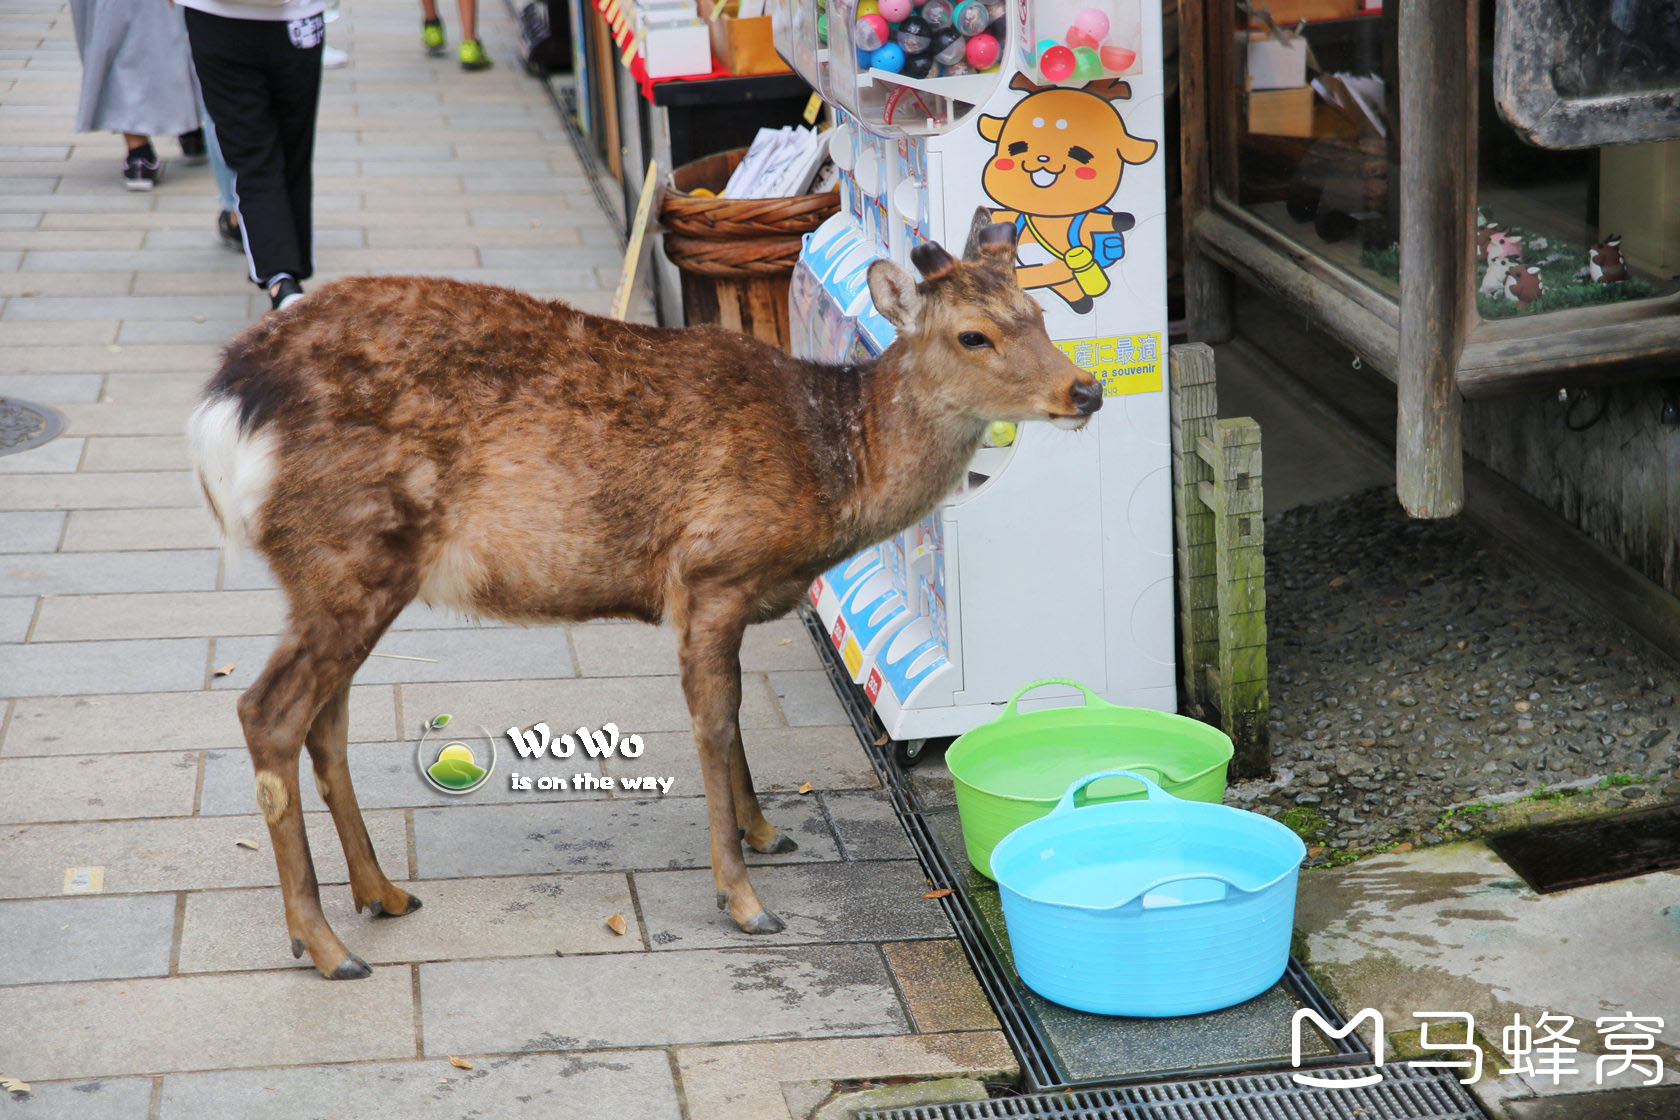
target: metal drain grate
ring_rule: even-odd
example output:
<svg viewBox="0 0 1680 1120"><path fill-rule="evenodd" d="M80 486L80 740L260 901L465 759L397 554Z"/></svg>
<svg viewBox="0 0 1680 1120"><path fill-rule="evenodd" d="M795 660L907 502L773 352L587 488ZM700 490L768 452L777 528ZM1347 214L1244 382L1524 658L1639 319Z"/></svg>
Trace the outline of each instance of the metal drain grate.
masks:
<svg viewBox="0 0 1680 1120"><path fill-rule="evenodd" d="M860 1112L856 1120L1028 1120L1035 1117L1062 1120L1485 1120L1485 1114L1450 1073L1398 1065L1382 1069L1383 1080L1375 1085L1301 1086L1282 1073L1159 1083L1125 1087ZM1371 1067L1314 1071L1318 1079L1350 1082L1373 1072Z"/></svg>
<svg viewBox="0 0 1680 1120"><path fill-rule="evenodd" d="M1058 1010L1020 987L1005 947L970 895L971 877L959 854L948 857L937 831L953 824L947 811L923 809L907 778L892 756L892 745L872 708L849 677L814 613L804 606L799 610L840 700L933 887L952 890L939 901L1021 1065L1026 1084L1036 1091L1139 1082L1166 1077L1214 1076L1288 1067L1289 1045L1267 1057L1242 1057L1241 1047L1225 1048L1238 1024L1227 1021L1215 1029L1215 1017L1194 1017L1170 1022L1193 1025L1189 1036L1175 1036L1178 1044L1197 1041L1200 1052L1178 1054L1149 1068L1127 1066L1111 1048L1120 1042L1113 1032L1091 1041L1077 1060L1067 1048L1068 1035L1043 1017ZM1315 1011L1336 1031L1346 1026L1345 1019L1292 957L1279 988L1267 995ZM1370 1049L1350 1031L1341 1037L1317 1035L1318 1046L1301 1055L1301 1067L1318 1069L1371 1061ZM1150 1039L1171 1039L1174 1028L1157 1019ZM1089 1061L1093 1049L1101 1052L1102 1062Z"/></svg>
<svg viewBox="0 0 1680 1120"><path fill-rule="evenodd" d="M63 418L53 409L47 406L16 399L0 397L0 455L24 451L41 445L58 435L63 429Z"/></svg>

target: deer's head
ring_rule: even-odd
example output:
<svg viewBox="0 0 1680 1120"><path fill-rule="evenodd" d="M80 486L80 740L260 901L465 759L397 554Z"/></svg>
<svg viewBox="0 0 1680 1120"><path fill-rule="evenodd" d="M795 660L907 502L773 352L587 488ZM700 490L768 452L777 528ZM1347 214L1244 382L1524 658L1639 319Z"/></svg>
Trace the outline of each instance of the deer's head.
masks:
<svg viewBox="0 0 1680 1120"><path fill-rule="evenodd" d="M1039 304L1017 284L1015 273L1016 231L1012 224L993 224L984 208L977 210L963 259L958 260L937 244L926 243L910 253L923 278L920 283L891 261L875 261L868 270L868 282L876 307L896 327L916 375L918 391L970 419L983 422L1048 419L1061 428L1079 429L1102 404L1101 383L1070 361L1049 339Z"/></svg>

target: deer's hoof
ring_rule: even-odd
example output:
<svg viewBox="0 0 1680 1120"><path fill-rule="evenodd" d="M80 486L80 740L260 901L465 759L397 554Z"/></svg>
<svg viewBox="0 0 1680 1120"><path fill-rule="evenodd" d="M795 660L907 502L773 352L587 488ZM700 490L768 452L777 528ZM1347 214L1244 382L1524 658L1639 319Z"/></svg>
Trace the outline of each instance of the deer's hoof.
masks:
<svg viewBox="0 0 1680 1120"><path fill-rule="evenodd" d="M407 904L405 909L398 911L386 910L381 899L375 898L369 904L369 908L372 918L392 918L406 915L422 907L421 899L410 892L407 896Z"/></svg>
<svg viewBox="0 0 1680 1120"><path fill-rule="evenodd" d="M306 947L303 939L293 938L291 941L291 949L294 959L300 959L305 951Z"/></svg>
<svg viewBox="0 0 1680 1120"><path fill-rule="evenodd" d="M352 980L364 978L371 975L371 968L363 961L352 954L348 956L335 968L326 977L332 980Z"/></svg>
<svg viewBox="0 0 1680 1120"><path fill-rule="evenodd" d="M728 904L728 897L727 892L720 890L715 893L716 907L720 910L726 909Z"/></svg>
<svg viewBox="0 0 1680 1120"><path fill-rule="evenodd" d="M782 920L767 909L761 909L749 919L738 922L738 927L748 934L773 934L785 930L785 924Z"/></svg>
<svg viewBox="0 0 1680 1120"><path fill-rule="evenodd" d="M778 832L768 845L763 847L753 846L753 850L761 854L783 854L796 851L798 847L797 843L786 833Z"/></svg>

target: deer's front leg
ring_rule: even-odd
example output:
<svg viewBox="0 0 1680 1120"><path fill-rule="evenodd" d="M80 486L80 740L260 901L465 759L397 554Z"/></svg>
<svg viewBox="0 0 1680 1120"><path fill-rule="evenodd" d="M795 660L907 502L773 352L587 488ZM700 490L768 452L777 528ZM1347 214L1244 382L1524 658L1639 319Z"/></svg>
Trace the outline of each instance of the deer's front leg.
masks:
<svg viewBox="0 0 1680 1120"><path fill-rule="evenodd" d="M731 784L736 821L740 835L753 850L762 854L783 854L797 850L797 844L790 835L781 832L764 817L753 783L737 721L732 738L729 755Z"/></svg>
<svg viewBox="0 0 1680 1120"><path fill-rule="evenodd" d="M731 754L739 740L738 717L741 690L738 654L748 610L725 592L711 597L690 599L679 613L681 679L694 730L704 784L713 868L719 908L726 908L739 927L747 933L774 933L784 929L784 923L761 904L748 878L738 826Z"/></svg>

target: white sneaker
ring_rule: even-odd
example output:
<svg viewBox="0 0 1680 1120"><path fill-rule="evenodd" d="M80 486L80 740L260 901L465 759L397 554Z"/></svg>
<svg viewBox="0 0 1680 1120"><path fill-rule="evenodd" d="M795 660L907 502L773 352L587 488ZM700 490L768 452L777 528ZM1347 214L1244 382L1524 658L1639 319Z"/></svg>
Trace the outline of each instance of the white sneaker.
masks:
<svg viewBox="0 0 1680 1120"><path fill-rule="evenodd" d="M342 68L347 65L349 57L347 52L328 45L323 45L322 64L324 69L333 69Z"/></svg>

